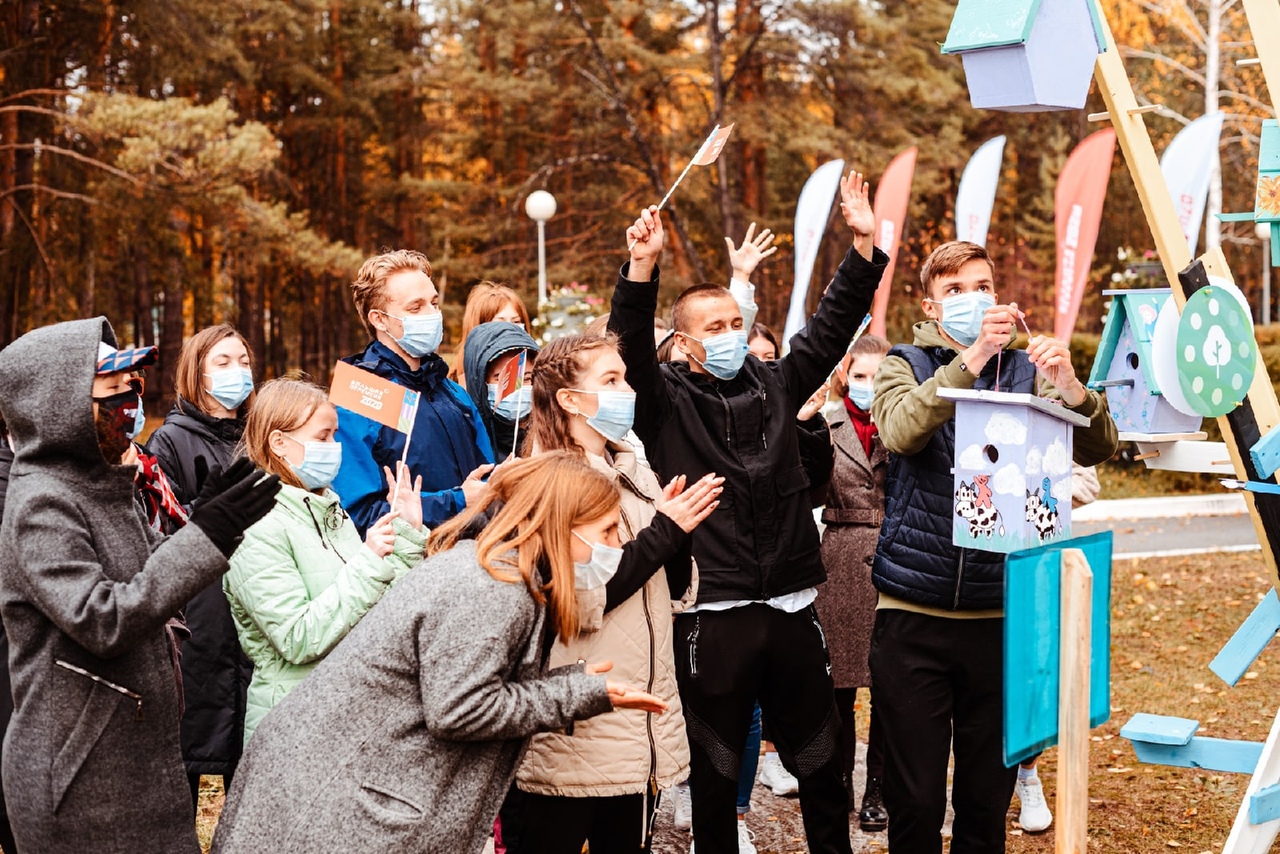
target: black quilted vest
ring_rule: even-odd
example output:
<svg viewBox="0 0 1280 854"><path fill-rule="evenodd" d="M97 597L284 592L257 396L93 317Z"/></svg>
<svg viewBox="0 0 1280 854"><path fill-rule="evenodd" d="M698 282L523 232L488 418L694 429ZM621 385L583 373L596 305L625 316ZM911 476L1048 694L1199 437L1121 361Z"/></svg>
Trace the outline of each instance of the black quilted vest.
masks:
<svg viewBox="0 0 1280 854"><path fill-rule="evenodd" d="M952 543L954 439L954 417L937 430L920 452L907 456L890 453L886 483L885 514L873 567L874 587L887 595L920 605L951 610L979 610L1003 608L1004 554L958 547ZM897 345L888 353L908 361L919 384L933 377L938 368L953 361L957 352L949 348ZM999 390L1029 394L1035 390L1036 372L1024 350L1006 350L1001 360ZM986 390L995 387L997 359L992 358L974 384L975 389Z"/></svg>

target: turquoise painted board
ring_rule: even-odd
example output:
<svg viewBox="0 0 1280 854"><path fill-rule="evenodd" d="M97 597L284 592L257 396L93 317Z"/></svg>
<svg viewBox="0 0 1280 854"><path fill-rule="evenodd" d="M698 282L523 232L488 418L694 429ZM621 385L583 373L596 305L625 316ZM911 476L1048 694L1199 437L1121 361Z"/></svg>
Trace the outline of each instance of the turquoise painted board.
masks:
<svg viewBox="0 0 1280 854"><path fill-rule="evenodd" d="M1232 686L1236 684L1280 629L1280 599L1273 587L1253 611L1209 665L1210 670Z"/></svg>
<svg viewBox="0 0 1280 854"><path fill-rule="evenodd" d="M1112 535L1109 531L1010 554L1006 560L1004 640L1004 761L1009 767L1058 742L1058 716L1060 633L1060 579L1061 551L1071 548L1081 549L1093 573L1090 699L1090 725L1096 727L1108 720L1110 712L1110 602Z"/></svg>
<svg viewBox="0 0 1280 854"><path fill-rule="evenodd" d="M1249 802L1249 822L1254 825L1260 825L1280 818L1280 785L1272 785L1261 789L1251 796Z"/></svg>
<svg viewBox="0 0 1280 854"><path fill-rule="evenodd" d="M1024 43L1028 37L1042 0L959 0L942 52L949 53Z"/></svg>
<svg viewBox="0 0 1280 854"><path fill-rule="evenodd" d="M1145 713L1137 713L1121 728L1120 737L1133 741L1141 741L1146 743L1170 745L1187 745L1198 730L1200 722L1190 719Z"/></svg>
<svg viewBox="0 0 1280 854"><path fill-rule="evenodd" d="M1258 765L1264 745L1260 742L1250 742L1203 737L1194 737L1187 745L1164 745L1135 741L1131 742L1139 761L1143 763L1202 769L1230 773L1252 774Z"/></svg>
<svg viewBox="0 0 1280 854"><path fill-rule="evenodd" d="M1268 480L1280 467L1280 427L1272 429L1257 442L1250 450L1250 456L1259 477Z"/></svg>

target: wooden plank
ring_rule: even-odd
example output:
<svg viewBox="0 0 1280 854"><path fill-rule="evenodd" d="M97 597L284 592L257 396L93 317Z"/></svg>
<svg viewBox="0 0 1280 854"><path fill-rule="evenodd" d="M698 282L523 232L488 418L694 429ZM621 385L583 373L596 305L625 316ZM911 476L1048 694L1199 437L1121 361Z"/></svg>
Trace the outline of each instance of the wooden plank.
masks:
<svg viewBox="0 0 1280 854"><path fill-rule="evenodd" d="M1232 475L1237 474L1224 443L1195 440L1181 441L1170 442L1137 442L1144 463L1149 469L1156 470ZM1151 456L1146 454L1159 454Z"/></svg>
<svg viewBox="0 0 1280 854"><path fill-rule="evenodd" d="M1242 0L1254 42L1255 54L1260 61L1266 83L1273 104L1280 100L1280 5L1274 0Z"/></svg>
<svg viewBox="0 0 1280 854"><path fill-rule="evenodd" d="M1090 730L1090 676L1092 590L1093 574L1082 550L1065 549L1061 557L1059 740L1056 809L1055 850L1058 854L1086 854L1088 842L1088 789Z"/></svg>
<svg viewBox="0 0 1280 854"><path fill-rule="evenodd" d="M1256 824L1251 821L1250 814L1253 796L1273 786L1280 781L1280 713L1275 719L1242 801L1230 834L1223 849L1223 854L1264 854L1269 851L1280 829L1280 822L1272 821L1262 824Z"/></svg>
<svg viewBox="0 0 1280 854"><path fill-rule="evenodd" d="M1146 763L1219 771L1229 773L1249 773L1257 766L1263 751L1262 743L1204 737L1194 737L1187 745L1165 745L1136 741L1131 742L1139 761Z"/></svg>
<svg viewBox="0 0 1280 854"><path fill-rule="evenodd" d="M1250 458L1260 476L1270 478L1280 467L1280 428L1273 428L1250 448Z"/></svg>
<svg viewBox="0 0 1280 854"><path fill-rule="evenodd" d="M1249 820L1252 825L1259 825L1280 819L1280 784L1273 784L1262 789L1248 798L1249 806Z"/></svg>
<svg viewBox="0 0 1280 854"><path fill-rule="evenodd" d="M1121 737L1130 740L1153 744L1182 746L1188 744L1199 728L1199 721L1171 716L1137 713L1123 726L1120 733Z"/></svg>
<svg viewBox="0 0 1280 854"><path fill-rule="evenodd" d="M1280 598L1273 587L1208 666L1211 670L1229 685L1234 686L1280 629Z"/></svg>

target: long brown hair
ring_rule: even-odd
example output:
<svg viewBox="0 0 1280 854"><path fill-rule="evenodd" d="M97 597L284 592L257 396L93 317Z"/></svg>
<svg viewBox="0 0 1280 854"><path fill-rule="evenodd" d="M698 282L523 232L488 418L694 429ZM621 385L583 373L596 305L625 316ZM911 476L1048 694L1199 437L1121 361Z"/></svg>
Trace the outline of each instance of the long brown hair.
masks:
<svg viewBox="0 0 1280 854"><path fill-rule="evenodd" d="M461 335L448 378L455 381L464 376L464 346L468 333L477 326L491 321L506 305L513 305L520 317L525 332L532 334L529 315L527 309L517 293L510 287L489 281L484 281L471 288L465 305Z"/></svg>
<svg viewBox="0 0 1280 854"><path fill-rule="evenodd" d="M532 387L532 412L525 449L529 453L535 446L539 451L566 450L583 453L571 435L569 417L556 398L556 393L561 389L578 387L582 377L598 353L606 349L617 352L619 348L618 338L611 334L596 336L578 334L561 337L549 342L538 354L533 364Z"/></svg>
<svg viewBox="0 0 1280 854"><path fill-rule="evenodd" d="M184 343L178 356L175 386L177 395L206 414L210 414L209 404L212 399L204 387L204 362L212 348L227 338L236 337L244 346L249 356L251 373L254 368L254 355L247 341L232 325L224 323L202 329ZM252 409L257 391L252 391L239 408L240 413Z"/></svg>
<svg viewBox="0 0 1280 854"><path fill-rule="evenodd" d="M595 470L581 454L557 451L502 464L491 477L483 499L434 531L429 537L425 553L429 556L451 549L478 515L497 505L498 510L475 541L479 564L496 580L512 583L523 582L539 605L548 602L558 637L567 641L577 637L579 626L571 549L572 527L600 519L620 504L617 489L607 476ZM543 584L537 572L544 561L551 567L551 581Z"/></svg>
<svg viewBox="0 0 1280 854"><path fill-rule="evenodd" d="M300 488L306 488L289 464L270 450L270 435L277 430L287 433L304 425L320 406L329 406L326 390L309 381L283 378L267 382L260 389L257 403L248 416L241 442L241 450L254 464L268 473L278 475L283 483Z"/></svg>

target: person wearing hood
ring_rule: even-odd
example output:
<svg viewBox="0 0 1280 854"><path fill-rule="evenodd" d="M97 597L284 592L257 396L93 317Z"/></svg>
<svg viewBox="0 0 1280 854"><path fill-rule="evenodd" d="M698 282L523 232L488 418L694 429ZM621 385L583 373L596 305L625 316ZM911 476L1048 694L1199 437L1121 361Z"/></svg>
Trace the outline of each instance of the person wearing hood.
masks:
<svg viewBox="0 0 1280 854"><path fill-rule="evenodd" d="M504 458L513 452L518 424L521 436L525 434L532 408L532 388L530 383L535 356L540 348L521 326L507 321L493 321L475 326L468 335L463 350L465 365L466 389L485 425L495 454L498 458ZM522 351L527 353L521 389L498 400L500 384L513 359L518 359Z"/></svg>
<svg viewBox="0 0 1280 854"><path fill-rule="evenodd" d="M948 776L952 778L952 851L1004 852L1007 811L1017 781L1015 769L1005 767L1002 751L1002 712L1004 554L953 544L955 403L939 395L940 389L993 389L1052 397L1090 421L1073 429L1075 462L1089 466L1110 458L1117 448L1117 429L1100 394L1086 388L1074 372L1067 344L1043 335L1031 336L1025 350L1011 348L1022 314L1017 305L997 302L993 262L983 246L956 240L934 248L921 269L923 321L914 326L914 344L892 347L875 375L871 412L889 459L885 480L885 507L871 577L879 594L870 652L872 686L885 743L884 805L889 815L889 849L904 852L941 852Z"/></svg>
<svg viewBox="0 0 1280 854"><path fill-rule="evenodd" d="M176 362L176 403L161 426L151 435L147 447L169 480L178 503L189 509L209 472L227 467L244 432L245 416L254 400L253 360L246 341L230 323L202 329L184 343ZM242 751L247 690L253 667L241 648L221 582L216 580L185 605L184 616L191 635L183 647L182 665L185 706L182 722L181 740L193 802L197 799L201 774L222 776L224 788L229 788Z"/></svg>
<svg viewBox="0 0 1280 854"><path fill-rule="evenodd" d="M178 736L181 699L176 654L164 626L191 597L223 574L246 529L270 511L280 484L243 459L209 478L186 527L167 539L154 532L135 505L135 466L121 464L141 403L131 372L156 358L154 348L117 351L115 335L104 317L57 324L29 332L0 352L0 404L16 448L0 539L0 611L8 637L15 711L6 738L2 769L9 816L20 849L43 852L199 852ZM98 356L102 341L113 349L104 359Z"/></svg>
<svg viewBox="0 0 1280 854"><path fill-rule="evenodd" d="M495 458L489 435L478 409L466 392L446 376L449 367L437 353L443 334L443 320L428 258L415 250L395 250L366 259L351 287L358 314L374 340L361 352L342 361L421 394L411 436L349 411L340 411L337 440L347 449L333 486L361 534L389 512L382 472L401 461L408 442L407 464L411 473L422 478L422 521L429 527L436 527L476 500L486 487L482 478L490 471Z"/></svg>

